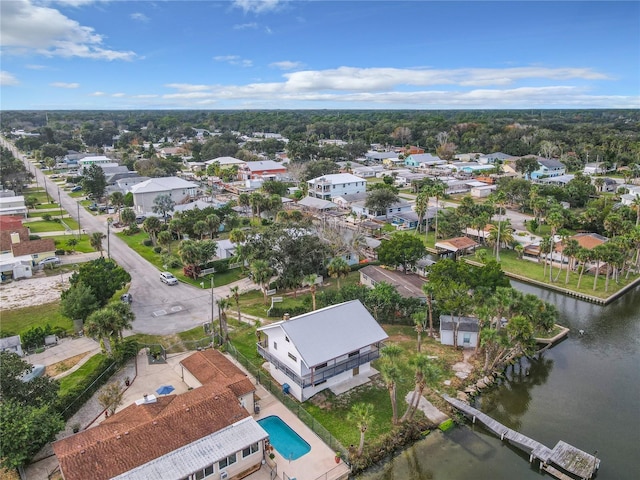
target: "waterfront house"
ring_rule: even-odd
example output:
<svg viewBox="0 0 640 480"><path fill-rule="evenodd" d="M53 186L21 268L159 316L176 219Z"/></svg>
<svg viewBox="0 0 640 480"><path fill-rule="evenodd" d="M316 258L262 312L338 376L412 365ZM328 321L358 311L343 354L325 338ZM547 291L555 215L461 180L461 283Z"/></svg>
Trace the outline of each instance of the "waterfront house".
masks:
<svg viewBox="0 0 640 480"><path fill-rule="evenodd" d="M467 254L473 251L478 245L478 243L472 239L465 236L458 237L442 240L435 243L435 246L441 253L450 252L456 259L461 255Z"/></svg>
<svg viewBox="0 0 640 480"><path fill-rule="evenodd" d="M479 319L471 317L453 317L450 315L440 315L440 341L442 345L449 345L467 348L476 348L479 337Z"/></svg>
<svg viewBox="0 0 640 480"><path fill-rule="evenodd" d="M304 401L321 391L328 388L352 387L368 382L370 376L378 372L370 367L370 362L379 358L382 342L389 337L359 300L353 300L287 319L258 328L258 334L265 336L258 342L258 353L267 361L271 376L289 393L299 401Z"/></svg>
<svg viewBox="0 0 640 480"><path fill-rule="evenodd" d="M206 478L242 478L261 468L263 457L263 446L268 434L239 403L237 395L229 388L214 382L178 395L146 396L104 420L96 426L53 443L53 450L59 462L62 477L66 480L108 480L145 480L150 479L177 480Z"/></svg>

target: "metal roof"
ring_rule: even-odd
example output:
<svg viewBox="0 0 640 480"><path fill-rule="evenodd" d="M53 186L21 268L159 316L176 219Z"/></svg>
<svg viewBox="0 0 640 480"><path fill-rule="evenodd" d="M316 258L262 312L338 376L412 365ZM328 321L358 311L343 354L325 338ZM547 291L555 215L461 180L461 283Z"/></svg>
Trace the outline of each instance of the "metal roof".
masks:
<svg viewBox="0 0 640 480"><path fill-rule="evenodd" d="M115 477L114 480L146 480L153 478L168 480L181 480L189 475L221 460L232 454L241 450L268 437L267 432L250 416L224 429L214 433ZM156 439L153 441L162 441L162 439Z"/></svg>
<svg viewBox="0 0 640 480"><path fill-rule="evenodd" d="M355 300L327 307L295 317L289 320L277 322L257 329L261 332L276 328L281 328L296 348L307 366L311 367L358 350L362 348L386 340L388 336L359 300Z"/></svg>
<svg viewBox="0 0 640 480"><path fill-rule="evenodd" d="M197 188L198 184L184 180L176 176L172 177L165 177L153 178L137 184L130 188L134 194L137 193L166 192L171 190L182 189Z"/></svg>

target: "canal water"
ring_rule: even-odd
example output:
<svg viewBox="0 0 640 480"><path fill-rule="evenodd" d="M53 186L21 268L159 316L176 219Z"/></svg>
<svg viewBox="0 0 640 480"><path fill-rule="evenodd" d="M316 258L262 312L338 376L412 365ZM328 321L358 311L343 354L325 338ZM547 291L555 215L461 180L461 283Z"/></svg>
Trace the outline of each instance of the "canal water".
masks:
<svg viewBox="0 0 640 480"><path fill-rule="evenodd" d="M474 406L506 425L552 448L558 440L562 440L601 459L601 466L596 478L600 480L635 480L640 478L640 286L607 306L599 306L529 285L512 282L514 287L527 293L533 293L557 306L560 312L559 323L572 329L569 337L537 358L507 371L507 379L499 386L477 399ZM470 480L533 479L550 478L528 463L528 455L487 432L480 426L466 425L445 433L435 432L376 470L359 477L363 480Z"/></svg>

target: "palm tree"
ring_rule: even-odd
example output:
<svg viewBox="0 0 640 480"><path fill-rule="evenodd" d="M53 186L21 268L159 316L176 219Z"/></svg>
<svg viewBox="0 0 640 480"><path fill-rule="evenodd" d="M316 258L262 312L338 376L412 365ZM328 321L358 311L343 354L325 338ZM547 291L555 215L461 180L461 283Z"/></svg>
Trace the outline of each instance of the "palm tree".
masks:
<svg viewBox="0 0 640 480"><path fill-rule="evenodd" d="M116 343L123 339L123 330L132 330L132 323L135 319L135 316L131 309L130 303L117 302L112 304L108 307L115 315L113 326L114 332L113 332Z"/></svg>
<svg viewBox="0 0 640 480"><path fill-rule="evenodd" d="M179 240L181 240L181 234L184 230L184 223L182 219L175 216L169 223L169 230L172 232L176 233L178 241Z"/></svg>
<svg viewBox="0 0 640 480"><path fill-rule="evenodd" d="M416 354L408 363L415 368L415 387L410 401L406 411L400 421L403 422L411 420L416 411L423 393L427 385L430 384L435 383L440 375L440 371L425 354Z"/></svg>
<svg viewBox="0 0 640 480"><path fill-rule="evenodd" d="M264 298L264 303L267 304L267 286L272 275L272 269L269 264L267 260L256 260L250 264L250 269L253 281L260 285L263 292Z"/></svg>
<svg viewBox="0 0 640 480"><path fill-rule="evenodd" d="M317 275L315 274L310 274L306 276L305 276L303 280L303 283L308 283L309 285L309 289L312 296L312 310L315 311L316 309L316 294L317 288L316 283Z"/></svg>
<svg viewBox="0 0 640 480"><path fill-rule="evenodd" d="M604 259L605 253L604 248L602 248L604 244L600 244L602 245L598 245L591 250L592 255L592 259L596 261L596 268L593 286L593 290L595 291L597 286L597 282L599 274L600 268L600 262Z"/></svg>
<svg viewBox="0 0 640 480"><path fill-rule="evenodd" d="M539 253L543 256L544 268L543 274L543 278L546 278L546 275L548 254L551 248L552 243L549 236L544 236L541 240L539 244Z"/></svg>
<svg viewBox="0 0 640 480"><path fill-rule="evenodd" d="M228 339L228 326L227 322L226 309L230 306L230 302L229 298L221 298L215 301L218 307L219 321L220 326L221 344L227 343Z"/></svg>
<svg viewBox="0 0 640 480"><path fill-rule="evenodd" d="M238 205L244 208L246 213L247 207L251 206L250 195L246 193L240 193L238 197Z"/></svg>
<svg viewBox="0 0 640 480"><path fill-rule="evenodd" d="M398 423L397 398L397 385L400 380L401 382L401 370L397 364L393 362L380 362L379 368L381 376L388 390L391 401L392 411L392 424L395 425Z"/></svg>
<svg viewBox="0 0 640 480"><path fill-rule="evenodd" d="M365 434L369 426L374 419L373 410L374 412L374 405L369 403L364 403L360 402L353 405L347 416L347 421L356 425L360 433L360 442L356 455L361 456L364 448Z"/></svg>
<svg viewBox="0 0 640 480"><path fill-rule="evenodd" d="M635 210L636 214L636 218L635 225L636 227L640 226L640 194L636 194L636 195L632 202L631 206L632 210Z"/></svg>
<svg viewBox="0 0 640 480"><path fill-rule="evenodd" d="M202 240L204 236L204 234L208 232L209 231L209 227L208 227L206 222L202 220L200 220L195 222L193 226L193 230L195 234L200 236L200 240Z"/></svg>
<svg viewBox="0 0 640 480"><path fill-rule="evenodd" d="M422 289L426 296L427 307L428 317L429 329L428 333L429 337L433 337L433 303L435 287L432 283L426 282L422 285Z"/></svg>
<svg viewBox="0 0 640 480"><path fill-rule="evenodd" d="M91 247L95 250L100 252L101 257L103 257L103 248L102 241L104 237L104 235L100 232L93 232L90 237L89 239Z"/></svg>
<svg viewBox="0 0 640 480"><path fill-rule="evenodd" d="M415 230L419 233L424 219L427 214L428 210L428 203L429 199L428 194L424 191L422 191L416 196L415 211L418 216L418 222ZM429 221L427 217L427 223Z"/></svg>
<svg viewBox="0 0 640 480"><path fill-rule="evenodd" d="M217 234L219 230L221 223L220 217L215 214L206 215L205 222L208 228L210 234L210 238L213 239Z"/></svg>
<svg viewBox="0 0 640 480"><path fill-rule="evenodd" d="M124 195L123 193L119 191L114 191L110 196L110 203L117 208L118 212L119 220L120 223L121 221L121 208L124 204Z"/></svg>
<svg viewBox="0 0 640 480"><path fill-rule="evenodd" d="M435 242L438 238L438 221L439 199L445 195L446 191L446 185L440 181L436 181L433 185L429 187L431 196L434 196L436 201L435 222Z"/></svg>
<svg viewBox="0 0 640 480"><path fill-rule="evenodd" d="M579 248L575 255L577 261L580 262L580 271L576 289L579 289L583 275L586 269L588 263L591 261L592 257L591 251L585 248Z"/></svg>
<svg viewBox="0 0 640 480"><path fill-rule="evenodd" d="M328 272L331 278L337 278L337 284L339 290L340 288L340 278L345 278L350 271L350 267L344 259L340 257L334 257L331 261L328 267Z"/></svg>
<svg viewBox="0 0 640 480"><path fill-rule="evenodd" d="M569 279L569 272L573 269L576 259L576 255L580 248L580 246L577 240L570 238L566 241L564 249L565 255L569 258L568 263L565 280L565 284L567 284Z"/></svg>
<svg viewBox="0 0 640 480"><path fill-rule="evenodd" d="M154 216L150 216L145 219L142 226L144 231L148 234L154 246L156 245L157 241L157 235L159 231L160 231L162 227L162 223L160 222L159 218Z"/></svg>
<svg viewBox="0 0 640 480"><path fill-rule="evenodd" d="M241 319L240 300L240 295L239 286L235 286L231 287L230 290L231 298L233 298L234 302L235 303L238 316L238 320L240 323Z"/></svg>
<svg viewBox="0 0 640 480"><path fill-rule="evenodd" d="M171 252L171 246L172 240L173 240L170 232L165 230L160 232L159 232L157 236L157 240L159 245L166 248L169 253Z"/></svg>
<svg viewBox="0 0 640 480"><path fill-rule="evenodd" d="M107 308L103 308L92 313L87 319L84 325L84 331L87 336L94 338L99 338L107 354L111 356L113 351L111 343L111 340L117 330L117 326L119 321L118 316L112 309Z"/></svg>
<svg viewBox="0 0 640 480"><path fill-rule="evenodd" d="M498 220L497 224L498 228L497 230L496 253L496 261L500 261L499 251L500 247L501 238L502 216L502 211L504 204L506 200L506 194L502 191L498 191L495 196L495 202L498 208Z"/></svg>

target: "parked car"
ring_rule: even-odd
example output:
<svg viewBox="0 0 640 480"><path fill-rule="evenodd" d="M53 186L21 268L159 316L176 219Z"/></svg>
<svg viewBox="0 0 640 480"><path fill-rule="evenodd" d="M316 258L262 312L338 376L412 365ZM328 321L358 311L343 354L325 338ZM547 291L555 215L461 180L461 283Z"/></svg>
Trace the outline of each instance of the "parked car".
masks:
<svg viewBox="0 0 640 480"><path fill-rule="evenodd" d="M82 186L78 185L77 185L71 189L71 192L77 192L82 190Z"/></svg>
<svg viewBox="0 0 640 480"><path fill-rule="evenodd" d="M124 303L132 304L132 295L129 293L125 293L121 295L120 300Z"/></svg>
<svg viewBox="0 0 640 480"><path fill-rule="evenodd" d="M178 281L176 277L172 274L169 272L160 272L160 277L162 282L167 284L168 285L177 285Z"/></svg>
<svg viewBox="0 0 640 480"><path fill-rule="evenodd" d="M136 223L138 224L142 224L146 218L147 217L143 215L140 215L136 216Z"/></svg>
<svg viewBox="0 0 640 480"><path fill-rule="evenodd" d="M57 265L61 263L59 258L55 256L51 257L47 257L42 260L37 264L41 266L50 265Z"/></svg>

